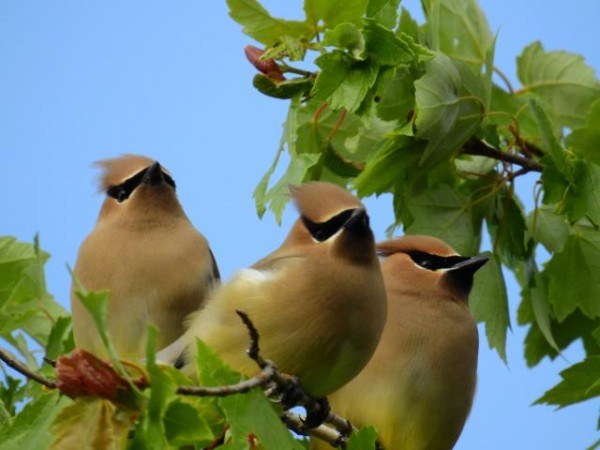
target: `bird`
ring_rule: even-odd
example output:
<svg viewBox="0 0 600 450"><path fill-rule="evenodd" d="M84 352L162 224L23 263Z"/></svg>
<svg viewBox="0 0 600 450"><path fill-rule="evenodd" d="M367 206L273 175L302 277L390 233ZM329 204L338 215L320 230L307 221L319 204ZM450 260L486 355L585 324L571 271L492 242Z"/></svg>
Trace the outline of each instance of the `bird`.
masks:
<svg viewBox="0 0 600 450"><path fill-rule="evenodd" d="M384 325L387 309L382 275L367 211L362 203L347 190L328 182L310 182L302 185L290 187L290 194L300 214L280 247L248 268L242 269L227 283L223 284L191 320L190 328L179 344L162 353L161 358L172 361L180 351L184 351L183 372L194 376L196 339L201 339L234 369L248 376L254 376L259 369L246 353L250 342L247 328L235 312L244 312L258 332L261 357L273 362L280 371L297 376L302 391L314 398L320 398L337 389L354 377L369 360L376 347Z"/></svg>
<svg viewBox="0 0 600 450"><path fill-rule="evenodd" d="M378 442L385 450L451 450L459 438L470 411L476 387L478 348L478 333L476 323L468 308L468 298L473 282L473 274L488 261L486 256L462 257L446 243L434 237L419 235L408 235L376 244L378 251L384 258L382 268L388 303L388 317L379 345L372 358L359 375L329 397L332 410L357 426L373 425L378 431ZM311 449L322 450L332 447L314 438Z"/></svg>
<svg viewBox="0 0 600 450"><path fill-rule="evenodd" d="M80 285L87 290L109 289L110 293L107 316L107 329L120 359L141 360L145 355L148 325L154 325L158 330L156 345L159 349L168 346L185 332L184 320L192 312L198 310L220 278L216 260L205 237L192 225L177 197L175 183L171 175L160 163L145 156L128 154L95 163L103 170L100 180L100 190L106 193L95 227L81 244L73 272L74 278L71 291L72 324L75 346L106 360L109 355L91 316L78 298L77 293Z"/></svg>

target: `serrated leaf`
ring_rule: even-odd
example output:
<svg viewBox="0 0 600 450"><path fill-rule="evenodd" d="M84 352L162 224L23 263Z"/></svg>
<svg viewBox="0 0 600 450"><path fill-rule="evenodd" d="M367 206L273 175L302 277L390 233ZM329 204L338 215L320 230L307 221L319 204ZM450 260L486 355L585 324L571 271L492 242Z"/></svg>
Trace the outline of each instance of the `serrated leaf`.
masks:
<svg viewBox="0 0 600 450"><path fill-rule="evenodd" d="M55 391L51 393L44 393L26 405L23 409L14 419L11 425L0 428L0 448L9 449L47 450L49 442L53 439L50 433L50 427L55 417L70 400L59 397L59 393Z"/></svg>
<svg viewBox="0 0 600 450"><path fill-rule="evenodd" d="M407 234L420 234L436 236L449 244L461 254L473 254L477 251L478 243L472 224L471 214L465 206L466 200L446 185L442 185L435 189L428 190L410 200L407 207L415 220L405 229Z"/></svg>
<svg viewBox="0 0 600 450"><path fill-rule="evenodd" d="M517 201L512 189L503 189L497 194L496 206L487 219L487 221L490 233L493 237L494 250L508 267L514 268L517 260L525 260L529 256L529 252L526 246L525 237L526 226L521 205Z"/></svg>
<svg viewBox="0 0 600 450"><path fill-rule="evenodd" d="M569 235L569 225L565 216L554 213L554 207L546 206L540 206L530 213L527 219L527 226L534 240L541 243L549 252L554 253L561 252Z"/></svg>
<svg viewBox="0 0 600 450"><path fill-rule="evenodd" d="M414 43L411 37L403 33L397 34L372 20L367 20L363 32L365 38L366 50L366 54L372 58L379 64L383 66L391 66L415 64L422 60L428 59L427 56L433 57L433 53L421 46Z"/></svg>
<svg viewBox="0 0 600 450"><path fill-rule="evenodd" d="M373 426L367 426L369 427L364 427L357 431L351 434L347 445L346 450L376 450L376 443L378 436L377 432Z"/></svg>
<svg viewBox="0 0 600 450"><path fill-rule="evenodd" d="M381 144L380 147L368 162L366 167L354 182L354 186L357 190L359 197L366 197L375 194L380 194L391 191L396 183L406 178L406 172L418 162L420 158L422 149L418 145L412 145L413 140L403 137L394 140L390 140Z"/></svg>
<svg viewBox="0 0 600 450"><path fill-rule="evenodd" d="M508 306L508 300L504 278L502 272L500 261L492 255L487 254L490 258L489 262L475 274L473 288L469 297L469 302L470 308L477 322L484 322L489 347L496 350L503 361L506 362L506 339L507 331L510 327L510 322Z"/></svg>
<svg viewBox="0 0 600 450"><path fill-rule="evenodd" d="M367 17L371 18L383 26L389 29L394 29L398 20L398 12L400 0L369 0L366 15Z"/></svg>
<svg viewBox="0 0 600 450"><path fill-rule="evenodd" d="M586 120L585 126L574 130L566 139L566 143L570 147L578 154L591 162L600 165L600 101L596 101L592 106Z"/></svg>
<svg viewBox="0 0 600 450"><path fill-rule="evenodd" d="M458 62L454 62L444 55L440 54L426 63L426 74L420 79L415 82L417 111L416 123L417 131L416 136L429 141L422 159L434 165L448 160L459 148L477 129L481 120L485 104L485 93L480 77L472 73L468 67Z"/></svg>
<svg viewBox="0 0 600 450"><path fill-rule="evenodd" d="M582 161L576 161L573 177L574 181L569 187L566 192L563 205L570 220L574 222L584 217L588 218L597 225L600 225L600 166L590 162Z"/></svg>
<svg viewBox="0 0 600 450"><path fill-rule="evenodd" d="M401 10L399 25L397 31L399 33L404 33L409 36L413 38L415 42L419 42L419 26L415 19L411 16L409 11L406 8L402 7Z"/></svg>
<svg viewBox="0 0 600 450"><path fill-rule="evenodd" d="M325 47L331 46L349 51L354 58L364 59L359 57L365 48L365 40L361 31L353 23L341 23L334 28L325 32L322 44Z"/></svg>
<svg viewBox="0 0 600 450"><path fill-rule="evenodd" d="M529 99L529 106L531 109L541 134L543 148L546 150L553 160L556 167L565 178L570 181L573 181L573 169L566 157L564 149L561 146L555 136L551 125L549 119L544 110L534 98Z"/></svg>
<svg viewBox="0 0 600 450"><path fill-rule="evenodd" d="M321 68L314 85L311 95L316 99L327 103L332 110L338 110L343 108L350 112L357 110L365 98L370 89L377 80L378 66L368 61L356 61L342 51L337 50L325 54L316 59L315 63Z"/></svg>
<svg viewBox="0 0 600 450"><path fill-rule="evenodd" d="M127 414L120 412L112 402L104 399L82 397L63 409L52 424L52 431L54 438L49 446L49 450L80 450L123 449L127 440L130 424Z"/></svg>
<svg viewBox="0 0 600 450"><path fill-rule="evenodd" d="M267 60L271 59L276 60L280 60L287 57L291 61L300 61L304 59L306 53L307 47L305 40L300 39L296 37L285 35L281 35L275 44L267 48L260 59Z"/></svg>
<svg viewBox="0 0 600 450"><path fill-rule="evenodd" d="M44 265L50 256L39 249L39 244L36 237L34 244L19 242L13 237L5 236L0 238L0 336L12 343L11 333L16 330L21 329L41 345L45 344L54 322L59 317L68 316L68 312L50 296L46 290L44 271Z"/></svg>
<svg viewBox="0 0 600 450"><path fill-rule="evenodd" d="M414 82L415 80L412 74L407 68L402 67L398 67L381 73L375 88L376 107L377 115L382 119L389 121L398 120L401 124L409 119L409 114L415 109L415 102L414 98L415 92Z"/></svg>
<svg viewBox="0 0 600 450"><path fill-rule="evenodd" d="M543 336L551 347L558 352L560 351L552 332L551 325L551 320L552 314L549 301L548 300L547 287L538 270L537 265L533 262L531 270L531 274L529 282L529 294L534 318Z"/></svg>
<svg viewBox="0 0 600 450"><path fill-rule="evenodd" d="M486 62L488 52L493 43L493 37L486 18L477 1L473 0L446 0L442 1L428 0L423 2L428 18L429 33L433 49L438 50L458 60L481 67Z"/></svg>
<svg viewBox="0 0 600 450"><path fill-rule="evenodd" d="M324 28L331 28L341 23L347 22L354 23L359 23L361 19L365 14L367 8L368 0L305 0L304 4L304 8L308 22L316 29L321 26Z"/></svg>
<svg viewBox="0 0 600 450"><path fill-rule="evenodd" d="M560 374L562 378L561 382L548 391L540 398L534 402L538 404L543 403L557 405L561 407L584 401L595 397L600 396L600 385L598 382L600 379L600 356L590 356L583 361L575 364L564 370Z"/></svg>
<svg viewBox="0 0 600 450"><path fill-rule="evenodd" d="M56 321L52 328L48 338L48 341L45 347L46 352L45 357L53 360L62 354L68 353L73 349L65 347L64 343L71 328L71 317L59 317Z"/></svg>
<svg viewBox="0 0 600 450"><path fill-rule="evenodd" d="M291 435L281 422L271 403L260 389L254 389L247 393L220 398L218 402L226 417L229 428L231 443L234 449L238 445L247 445L249 435L254 435L263 448L299 450L303 448ZM196 361L199 375L202 385L213 386L237 383L242 379L241 375L233 371L224 363L218 357L214 351L201 341L197 341L197 357Z"/></svg>
<svg viewBox="0 0 600 450"><path fill-rule="evenodd" d="M163 422L164 420L165 435L171 445L179 447L191 444L200 445L201 448L208 446L215 438L204 417L201 416L197 408L183 400L176 399L170 402L164 413Z"/></svg>
<svg viewBox="0 0 600 450"><path fill-rule="evenodd" d="M522 92L533 92L548 106L555 128L561 128L565 126L575 128L583 126L588 112L593 102L600 98L600 85L592 68L585 63L583 57L562 51L556 51L546 52L540 42L535 42L524 49L523 53L517 58L517 69L518 77L523 86Z"/></svg>
<svg viewBox="0 0 600 450"><path fill-rule="evenodd" d="M229 8L229 13L232 19L243 26L243 32L249 36L266 45L272 45L284 35L296 38L305 38L309 40L314 36L315 30L306 22L284 20L272 17L264 7L256 0L227 0L227 4Z"/></svg>
<svg viewBox="0 0 600 450"><path fill-rule="evenodd" d="M278 223L280 223L284 208L289 199L289 194L288 187L292 184L300 184L307 181L309 170L318 164L321 158L321 154L307 153L303 153L298 155L291 155L291 160L285 173L279 180L268 192L265 198L265 203L269 205L269 208L273 213Z"/></svg>
<svg viewBox="0 0 600 450"><path fill-rule="evenodd" d="M177 386L173 379L169 376L167 372L163 372L155 360L155 346L157 330L151 325L148 330L148 334L146 348L146 367L149 377L150 386L149 393L145 391L144 395L148 397L147 406L141 419L137 424L134 438L131 444L131 449L163 449L168 447L163 420L163 416L169 402L174 399Z"/></svg>
<svg viewBox="0 0 600 450"><path fill-rule="evenodd" d="M581 229L569 237L561 253L555 253L542 272L548 281L548 295L556 318L561 321L578 308L585 314L591 318L600 317L600 277L600 234L596 231L589 231Z"/></svg>

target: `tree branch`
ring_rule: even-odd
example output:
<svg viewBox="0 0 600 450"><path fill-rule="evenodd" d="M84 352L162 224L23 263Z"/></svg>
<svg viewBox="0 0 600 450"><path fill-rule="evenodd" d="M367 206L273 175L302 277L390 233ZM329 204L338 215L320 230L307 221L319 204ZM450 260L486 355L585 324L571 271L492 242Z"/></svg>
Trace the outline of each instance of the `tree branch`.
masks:
<svg viewBox="0 0 600 450"><path fill-rule="evenodd" d="M478 139L472 139L463 145L460 153L488 157L502 161L520 165L524 171L520 174L532 171L539 172L543 170L544 166L533 159L512 153L507 153L488 146Z"/></svg>
<svg viewBox="0 0 600 450"><path fill-rule="evenodd" d="M50 389L54 389L57 387L55 382L40 375L30 370L22 363L17 360L16 357L6 350L1 348L0 349L0 358L5 364L28 378L33 380L45 386Z"/></svg>

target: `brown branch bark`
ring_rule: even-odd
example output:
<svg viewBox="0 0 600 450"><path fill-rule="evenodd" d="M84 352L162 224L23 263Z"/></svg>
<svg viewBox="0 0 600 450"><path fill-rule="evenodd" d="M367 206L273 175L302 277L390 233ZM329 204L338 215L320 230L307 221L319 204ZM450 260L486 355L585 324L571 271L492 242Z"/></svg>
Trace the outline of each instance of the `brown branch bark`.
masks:
<svg viewBox="0 0 600 450"><path fill-rule="evenodd" d="M532 171L541 172L544 166L533 159L512 153L507 153L488 146L478 139L471 139L462 146L461 153L466 154L490 157L497 160L520 165L524 171L528 172Z"/></svg>
<svg viewBox="0 0 600 450"><path fill-rule="evenodd" d="M40 375L30 370L22 363L17 360L16 357L6 350L1 348L0 349L0 358L5 364L28 378L33 380L45 386L50 389L54 389L57 387L55 382Z"/></svg>

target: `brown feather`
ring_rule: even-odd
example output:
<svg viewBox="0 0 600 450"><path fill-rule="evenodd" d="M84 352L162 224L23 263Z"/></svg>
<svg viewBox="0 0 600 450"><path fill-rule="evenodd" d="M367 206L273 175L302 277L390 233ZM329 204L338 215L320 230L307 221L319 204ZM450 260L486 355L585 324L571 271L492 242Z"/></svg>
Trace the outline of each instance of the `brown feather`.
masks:
<svg viewBox="0 0 600 450"><path fill-rule="evenodd" d="M324 222L347 209L364 208L364 205L348 191L334 184L323 182L312 182L299 186L290 186L290 192L301 215L316 223Z"/></svg>
<svg viewBox="0 0 600 450"><path fill-rule="evenodd" d="M102 160L95 162L94 165L100 167L103 171L100 176L99 183L99 190L104 191L110 187L115 186L120 184L138 172L152 165L155 161L148 157L140 155L130 154L124 154L119 157Z"/></svg>

